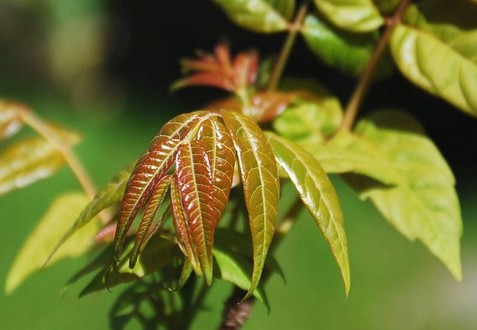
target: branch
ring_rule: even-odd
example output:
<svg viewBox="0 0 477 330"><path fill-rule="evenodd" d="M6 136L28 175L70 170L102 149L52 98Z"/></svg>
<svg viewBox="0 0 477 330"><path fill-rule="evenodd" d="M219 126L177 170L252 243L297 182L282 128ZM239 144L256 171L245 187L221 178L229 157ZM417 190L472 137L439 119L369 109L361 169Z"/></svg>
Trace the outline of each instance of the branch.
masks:
<svg viewBox="0 0 477 330"><path fill-rule="evenodd" d="M386 27L377 45L372 57L358 83L350 99L345 111L345 115L339 131L350 131L354 122L358 111L375 75L378 66L381 60L395 26L400 22L405 11L410 4L411 0L402 0L393 15L386 19Z"/></svg>

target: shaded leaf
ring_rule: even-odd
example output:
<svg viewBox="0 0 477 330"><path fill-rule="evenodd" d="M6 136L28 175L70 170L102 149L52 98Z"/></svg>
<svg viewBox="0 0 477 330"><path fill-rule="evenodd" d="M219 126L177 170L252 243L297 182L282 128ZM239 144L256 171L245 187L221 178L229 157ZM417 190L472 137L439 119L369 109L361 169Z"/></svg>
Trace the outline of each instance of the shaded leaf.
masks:
<svg viewBox="0 0 477 330"><path fill-rule="evenodd" d="M373 2L383 16L386 16L392 14L396 9L400 2L400 0L373 0Z"/></svg>
<svg viewBox="0 0 477 330"><path fill-rule="evenodd" d="M305 20L304 25L301 32L309 48L321 61L330 66L334 67L347 74L357 77L363 74L372 56L379 38L379 34L377 31L360 34L350 33L334 28L314 15L308 15ZM393 64L389 54L386 52L377 69L376 79L389 77L393 70Z"/></svg>
<svg viewBox="0 0 477 330"><path fill-rule="evenodd" d="M18 287L28 276L37 271L43 266L51 251L57 242L63 235L67 228L71 227L71 222L84 207L88 203L88 199L83 193L69 193L56 198L45 215L44 215L30 235L20 251L8 275L5 288L5 292L8 294ZM98 221L93 221L80 230L67 242L61 248L50 261L49 265L67 257L75 257L81 255L92 246L93 240L99 224Z"/></svg>
<svg viewBox="0 0 477 330"><path fill-rule="evenodd" d="M253 256L254 262L252 279L247 296L251 295L258 284L263 268L268 250L273 237L277 214L279 195L279 185L277 165L274 158L272 150L260 128L250 118L235 112L222 111L221 114L226 126L232 135L240 166L240 170L246 205L248 210L250 227L253 245Z"/></svg>
<svg viewBox="0 0 477 330"><path fill-rule="evenodd" d="M219 271L218 278L233 284L244 290L248 290L252 285L251 281L252 265L245 257L228 251L219 249L215 247L213 251L214 255ZM268 306L268 302L262 286L260 285L253 291L253 295Z"/></svg>
<svg viewBox="0 0 477 330"><path fill-rule="evenodd" d="M328 177L321 167L317 159L297 145L272 133L268 133L267 136L271 145L277 161L286 172L296 188L302 201L309 211L330 247L335 258L340 268L342 276L344 281L346 294L348 295L350 286L350 277L349 262L347 246L347 240L343 224L343 217L337 196L333 186Z"/></svg>
<svg viewBox="0 0 477 330"><path fill-rule="evenodd" d="M337 27L346 30L356 32L367 32L377 30L385 21L371 0L314 0L314 2L319 11L331 22Z"/></svg>
<svg viewBox="0 0 477 330"><path fill-rule="evenodd" d="M55 147L42 137L34 137L22 140L11 145L0 155L0 195L4 194L18 188L27 186L37 181L48 177L54 174L64 163L64 159L61 153ZM63 138L72 143L77 141L71 136L64 134Z"/></svg>
<svg viewBox="0 0 477 330"><path fill-rule="evenodd" d="M295 1L297 0L265 0L269 3L280 13L281 13L283 17L287 19L288 21L292 20L295 9Z"/></svg>
<svg viewBox="0 0 477 330"><path fill-rule="evenodd" d="M342 108L338 99L322 86L313 81L296 82L295 79L289 79L284 82L292 88L306 88L306 90L302 90L295 92L295 98L284 113L273 121L273 126L279 135L291 140L306 140L307 143L322 143L325 137L334 133L338 128L342 120Z"/></svg>
<svg viewBox="0 0 477 330"><path fill-rule="evenodd" d="M0 102L0 140L4 139L15 134L22 127L23 123L20 112L17 105L9 102Z"/></svg>
<svg viewBox="0 0 477 330"><path fill-rule="evenodd" d="M269 33L281 32L287 29L287 22L284 16L281 15L280 10L285 7L281 4L284 1L262 0L211 0L224 10L227 15L233 22L242 27L256 32ZM274 2L276 6L279 3L278 9L273 6ZM287 8L287 12L284 12L285 15L289 15Z"/></svg>
<svg viewBox="0 0 477 330"><path fill-rule="evenodd" d="M391 36L390 44L393 57L400 71L411 81L428 92L444 99L460 109L472 115L477 117L477 95L474 91L477 87L477 36L477 7L470 1L455 1L450 11L448 1L437 0L423 1L408 9L402 24L397 25Z"/></svg>

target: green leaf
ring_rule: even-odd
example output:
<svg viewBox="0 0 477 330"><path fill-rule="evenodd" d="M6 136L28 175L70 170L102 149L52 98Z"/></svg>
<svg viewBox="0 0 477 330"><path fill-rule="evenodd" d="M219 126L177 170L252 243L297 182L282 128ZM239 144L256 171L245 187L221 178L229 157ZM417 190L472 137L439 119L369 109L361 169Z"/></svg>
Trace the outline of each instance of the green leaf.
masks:
<svg viewBox="0 0 477 330"><path fill-rule="evenodd" d="M272 150L263 133L256 123L246 116L236 112L220 111L226 126L233 138L239 164L246 205L248 210L250 227L253 245L253 256L254 262L252 279L247 296L251 295L257 286L264 266L266 257L274 232L277 214L279 198L279 185L277 165Z"/></svg>
<svg viewBox="0 0 477 330"><path fill-rule="evenodd" d="M31 274L41 269L54 246L71 224L71 220L75 218L88 202L88 198L83 193L68 193L59 197L53 202L48 211L33 230L19 253L7 277L5 291L8 295L14 290ZM99 225L98 221L93 221L80 230L67 242L62 247L50 261L49 265L67 257L75 257L81 255L92 246L93 240Z"/></svg>
<svg viewBox="0 0 477 330"><path fill-rule="evenodd" d="M23 124L20 112L18 108L15 104L7 102L0 102L0 140L7 138L15 134L21 128Z"/></svg>
<svg viewBox="0 0 477 330"><path fill-rule="evenodd" d="M15 143L9 146L0 156L0 195L7 193L13 190L27 186L37 181L48 177L54 174L64 163L64 159L60 152L55 147L42 137L33 137Z"/></svg>
<svg viewBox="0 0 477 330"><path fill-rule="evenodd" d="M347 246L347 240L343 224L343 217L336 192L326 173L324 172L316 158L297 145L272 133L268 133L267 136L272 147L277 161L286 172L296 188L302 201L309 211L330 247L335 259L339 265L344 282L346 294L348 295L350 286L350 277L349 262Z"/></svg>
<svg viewBox="0 0 477 330"><path fill-rule="evenodd" d="M211 0L224 10L228 17L236 24L242 27L256 32L265 33L274 33L283 31L287 29L287 22L280 12L281 9L285 15L289 15L289 9L285 9L289 6L283 1L274 0ZM279 9L274 8L273 4L278 5Z"/></svg>
<svg viewBox="0 0 477 330"><path fill-rule="evenodd" d="M301 32L309 48L321 61L330 66L334 67L347 74L357 77L363 73L369 62L375 49L380 34L376 31L360 34L350 33L334 28L324 21L313 15L308 15L305 20L304 25ZM384 78L389 76L393 70L393 64L388 53L386 53L378 67L376 78Z"/></svg>
<svg viewBox="0 0 477 330"><path fill-rule="evenodd" d="M295 9L295 1L297 0L267 0L265 1L272 5L272 7L276 9L284 17L289 21L293 20L293 16Z"/></svg>
<svg viewBox="0 0 477 330"><path fill-rule="evenodd" d="M78 230L89 223L98 213L107 208L120 201L124 192L127 182L133 167L132 164L116 174L114 178L104 187L97 193L93 200L89 202L76 219L72 226L65 232L63 236L52 250L48 259L52 257L61 246Z"/></svg>
<svg viewBox="0 0 477 330"><path fill-rule="evenodd" d="M391 15L396 9L400 2L400 0L373 0L374 3L383 16Z"/></svg>
<svg viewBox="0 0 477 330"><path fill-rule="evenodd" d="M318 10L331 22L337 27L346 30L354 32L367 32L377 30L385 21L371 0L313 0Z"/></svg>
<svg viewBox="0 0 477 330"><path fill-rule="evenodd" d="M222 250L214 247L213 253L219 270L218 278L233 284L244 290L248 290L252 284L250 275L252 272L252 264L244 257L230 251ZM258 299L267 305L268 305L267 299L263 288L260 284L253 292L253 295Z"/></svg>
<svg viewBox="0 0 477 330"><path fill-rule="evenodd" d="M299 96L295 98L286 111L273 122L273 128L282 136L292 140L308 140L309 143L322 143L325 137L334 133L338 128L342 119L342 108L339 100L326 89L312 80L285 79L284 83L284 87L297 88Z"/></svg>
<svg viewBox="0 0 477 330"><path fill-rule="evenodd" d="M471 1L454 1L450 11L448 1L437 0L423 1L409 8L404 18L403 23L398 25L392 33L390 44L393 57L400 71L411 81L428 92L444 99L468 114L477 116L477 95L475 91L477 87L477 28L477 7Z"/></svg>
<svg viewBox="0 0 477 330"><path fill-rule="evenodd" d="M365 175L378 181L364 187L359 187L362 198L370 198L386 219L410 240L420 239L429 249L436 256L445 264L457 279L461 279L460 253L461 219L459 203L454 187L454 178L447 164L431 140L424 135L421 127L412 117L396 111L382 111L365 120L360 121L354 134L346 133L340 134L323 146L309 146L309 150L314 154L327 171L346 173L350 172Z"/></svg>

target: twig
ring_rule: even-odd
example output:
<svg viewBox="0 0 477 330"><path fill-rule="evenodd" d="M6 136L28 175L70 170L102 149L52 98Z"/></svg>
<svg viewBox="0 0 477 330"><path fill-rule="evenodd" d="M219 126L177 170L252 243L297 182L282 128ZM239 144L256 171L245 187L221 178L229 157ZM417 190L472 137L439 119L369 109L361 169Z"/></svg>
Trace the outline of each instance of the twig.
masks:
<svg viewBox="0 0 477 330"><path fill-rule="evenodd" d="M388 44L392 33L396 25L400 22L403 15L411 0L402 0L393 15L386 19L386 27L378 43L371 59L368 64L364 73L361 77L349 101L345 111L345 115L339 131L350 131L352 127L359 109L366 94L374 78L376 71Z"/></svg>

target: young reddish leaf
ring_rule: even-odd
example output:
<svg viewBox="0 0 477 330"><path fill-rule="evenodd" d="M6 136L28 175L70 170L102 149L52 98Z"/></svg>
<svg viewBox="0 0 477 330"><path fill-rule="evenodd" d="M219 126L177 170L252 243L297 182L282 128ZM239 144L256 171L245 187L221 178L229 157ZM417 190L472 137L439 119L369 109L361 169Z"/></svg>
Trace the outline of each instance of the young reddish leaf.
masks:
<svg viewBox="0 0 477 330"><path fill-rule="evenodd" d="M188 86L210 86L226 90L230 92L236 92L244 90L255 82L258 70L258 54L255 52L240 52L232 62L229 47L225 44L218 44L215 49L214 54L199 54L199 59L195 60L188 59L181 61L182 67L184 72L193 72L190 76L173 84L172 88L173 90Z"/></svg>
<svg viewBox="0 0 477 330"><path fill-rule="evenodd" d="M186 257L189 261L197 275L200 276L202 275L202 270L198 261L198 258L192 244L190 232L189 224L184 213L183 207L181 202L180 193L176 181L172 179L171 184L171 194L173 213L173 223L175 228L176 234L178 240L179 246Z"/></svg>
<svg viewBox="0 0 477 330"><path fill-rule="evenodd" d="M18 111L18 106L12 103L6 102L0 102L0 140L8 137L13 135L21 128L23 123L21 117L19 109Z"/></svg>
<svg viewBox="0 0 477 330"><path fill-rule="evenodd" d="M154 189L154 192L148 201L145 210L138 228L135 235L135 240L130 259L129 264L129 268L133 269L137 261L139 254L143 251L144 247L147 243L147 238L150 238L149 234L151 225L155 217L158 210L161 205L168 190L171 179L171 175L167 175L162 178Z"/></svg>
<svg viewBox="0 0 477 330"><path fill-rule="evenodd" d="M201 123L212 115L216 116L215 114L207 115L210 113L203 111L198 111L192 113L180 115L172 119L167 123L163 127L158 134L153 140L148 150L138 162L128 182L122 201L114 243L114 258L117 262L119 258L126 234L139 211L145 204L158 183L174 163L176 154L181 143L192 140L196 135Z"/></svg>
<svg viewBox="0 0 477 330"><path fill-rule="evenodd" d="M236 112L220 111L226 126L233 138L239 164L246 204L249 215L249 221L253 245L253 256L254 262L252 278L247 297L253 293L259 282L269 247L273 237L277 214L279 195L279 185L277 165L272 150L263 133L256 123L249 117Z"/></svg>
<svg viewBox="0 0 477 330"><path fill-rule="evenodd" d="M212 169L208 155L202 145L195 141L181 145L177 154L176 167L176 177L175 177L186 224L189 230L191 244L198 258L198 261L207 285L211 285L212 281L213 267L213 257L212 253L213 237L216 225L218 221L213 207L214 201L214 190L212 173Z"/></svg>
<svg viewBox="0 0 477 330"><path fill-rule="evenodd" d="M349 262L347 246L347 240L343 224L343 218L337 195L332 185L317 159L297 145L272 133L268 133L267 136L279 165L284 169L295 186L299 194L302 201L309 211L330 247L335 258L341 270L341 273L344 281L346 294L348 294L350 286L350 277Z"/></svg>

